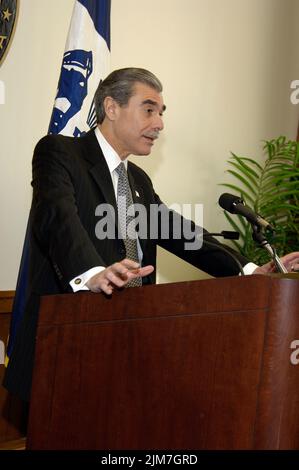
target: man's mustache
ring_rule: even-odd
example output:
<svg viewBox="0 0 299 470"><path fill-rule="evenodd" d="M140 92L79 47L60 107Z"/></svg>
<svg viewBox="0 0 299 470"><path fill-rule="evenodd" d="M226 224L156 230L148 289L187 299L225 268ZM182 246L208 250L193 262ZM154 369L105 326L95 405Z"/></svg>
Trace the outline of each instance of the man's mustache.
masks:
<svg viewBox="0 0 299 470"><path fill-rule="evenodd" d="M159 135L159 131L155 131L145 134L145 138L146 137L153 139L158 139Z"/></svg>

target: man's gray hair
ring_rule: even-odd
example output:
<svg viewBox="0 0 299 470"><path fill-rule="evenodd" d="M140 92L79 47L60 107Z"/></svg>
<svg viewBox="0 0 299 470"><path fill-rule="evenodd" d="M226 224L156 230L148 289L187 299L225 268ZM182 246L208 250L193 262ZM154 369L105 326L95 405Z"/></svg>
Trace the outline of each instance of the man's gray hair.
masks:
<svg viewBox="0 0 299 470"><path fill-rule="evenodd" d="M107 96L111 97L121 106L126 105L134 92L134 83L139 82L145 84L154 89L161 94L163 88L161 82L154 74L147 70L140 68L124 68L122 69L116 70L107 76L104 80L100 82L96 91L94 98L97 121L100 125L104 121L105 117L104 101Z"/></svg>

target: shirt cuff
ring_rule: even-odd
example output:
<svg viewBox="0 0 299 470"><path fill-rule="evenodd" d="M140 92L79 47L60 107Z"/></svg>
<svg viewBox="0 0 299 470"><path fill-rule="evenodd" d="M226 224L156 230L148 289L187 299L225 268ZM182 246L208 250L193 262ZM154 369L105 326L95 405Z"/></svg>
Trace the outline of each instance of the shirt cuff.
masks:
<svg viewBox="0 0 299 470"><path fill-rule="evenodd" d="M247 263L244 267L243 265L243 270L245 275L250 275L254 273L252 272L254 272L257 267L258 269L258 265L255 264L251 262Z"/></svg>
<svg viewBox="0 0 299 470"><path fill-rule="evenodd" d="M76 277L72 279L69 283L74 293L75 292L83 290L84 290L88 291L89 289L86 285L87 282L95 275L107 268L104 267L94 267Z"/></svg>

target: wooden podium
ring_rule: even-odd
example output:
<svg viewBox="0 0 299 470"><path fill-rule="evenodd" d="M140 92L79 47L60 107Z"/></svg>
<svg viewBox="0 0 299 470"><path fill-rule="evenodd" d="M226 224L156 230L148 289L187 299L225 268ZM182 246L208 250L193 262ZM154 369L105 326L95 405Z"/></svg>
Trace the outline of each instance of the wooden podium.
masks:
<svg viewBox="0 0 299 470"><path fill-rule="evenodd" d="M108 298L101 294L83 293L43 297L41 305L38 332L27 445L28 449L292 449L299 449L299 366L290 361L297 353L290 347L293 340L299 340L299 276L259 276L255 275L168 284L127 289Z"/></svg>

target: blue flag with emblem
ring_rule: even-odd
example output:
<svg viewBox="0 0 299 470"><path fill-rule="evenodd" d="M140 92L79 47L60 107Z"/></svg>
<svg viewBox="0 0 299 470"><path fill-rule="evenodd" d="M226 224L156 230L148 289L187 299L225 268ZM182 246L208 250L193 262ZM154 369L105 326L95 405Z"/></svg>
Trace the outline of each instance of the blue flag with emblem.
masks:
<svg viewBox="0 0 299 470"><path fill-rule="evenodd" d="M94 94L100 80L108 76L110 65L110 20L111 0L76 0L74 6L64 54L61 69L55 101L48 132L54 134L60 134L79 137L88 130L96 125L96 119L93 101ZM18 276L7 350L6 365L12 350L17 330L23 315L26 301L27 280L29 275L30 231L30 215L29 217Z"/></svg>
<svg viewBox="0 0 299 470"><path fill-rule="evenodd" d="M110 58L110 0L77 0L75 4L62 63L60 78L49 129L49 133L69 135L78 137L96 124L96 118L93 103L93 97L98 84L109 72Z"/></svg>

